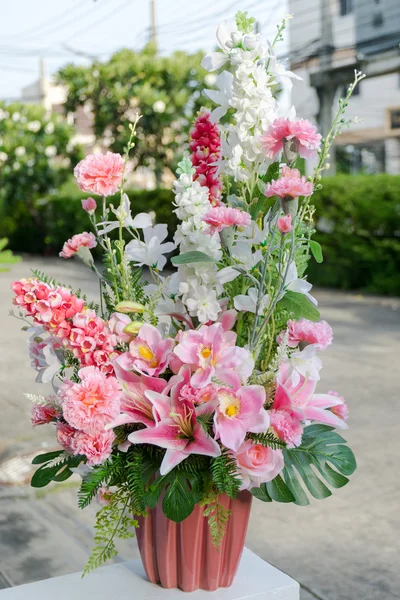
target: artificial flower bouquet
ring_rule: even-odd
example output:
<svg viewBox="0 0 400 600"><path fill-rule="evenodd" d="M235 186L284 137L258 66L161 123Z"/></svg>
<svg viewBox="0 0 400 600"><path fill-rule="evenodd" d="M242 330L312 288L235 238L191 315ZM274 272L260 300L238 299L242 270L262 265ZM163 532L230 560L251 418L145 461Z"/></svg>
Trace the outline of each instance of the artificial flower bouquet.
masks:
<svg viewBox="0 0 400 600"><path fill-rule="evenodd" d="M93 569L116 553L115 538L132 536L132 527L158 505L168 519L181 523L201 504L214 546L221 545L230 513L220 498L234 498L244 489L260 500L309 504L308 494L319 499L332 495L330 489L344 486L356 466L352 452L334 429L346 429L347 404L337 391L316 392L322 366L321 355L332 342L332 329L320 316L305 273L309 258L322 262L322 248L311 238L314 233L312 195L318 189L334 137L348 123L342 116L353 89L362 76L358 73L339 109L331 130L324 140L310 122L296 117L293 108L285 115L278 100L280 89L290 85L294 74L286 71L275 55L274 46L280 40L288 18L283 21L272 44L264 43L246 13L239 13L232 27L225 23L216 31L220 50L204 57L203 66L210 71L224 69L215 77L216 89L204 91L217 105L213 111L201 110L190 133L190 155L179 163L172 207L180 222L170 242L165 224L154 224L151 214L136 214L124 190L136 124L130 124L130 138L124 156L111 153L87 156L73 171L80 189L95 195L82 201L93 231L77 234L67 241L59 255L67 259L76 254L99 277L100 304L41 274L13 283L18 317L28 321L30 355L39 382L52 382L54 393L47 397L33 396L32 425L52 424L61 449L36 456L32 485L38 487L67 480L75 471L82 477L78 504L84 509L96 496L103 506L98 512L94 551L85 570ZM301 159L316 161L314 176L306 177L296 168ZM104 251L104 268L97 267L90 251L97 245Z"/></svg>

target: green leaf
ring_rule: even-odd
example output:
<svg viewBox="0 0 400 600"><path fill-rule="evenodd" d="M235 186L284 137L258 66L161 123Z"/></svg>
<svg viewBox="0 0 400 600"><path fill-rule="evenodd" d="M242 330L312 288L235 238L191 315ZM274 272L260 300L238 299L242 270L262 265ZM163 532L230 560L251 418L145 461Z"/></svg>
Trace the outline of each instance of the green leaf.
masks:
<svg viewBox="0 0 400 600"><path fill-rule="evenodd" d="M31 464L36 465L38 465L49 462L53 460L59 456L65 451L61 449L62 450L54 451L50 452L38 455L39 456L34 457Z"/></svg>
<svg viewBox="0 0 400 600"><path fill-rule="evenodd" d="M178 164L178 166L176 172L178 175L185 174L191 175L195 173L195 169L194 169L191 161L189 157L184 157Z"/></svg>
<svg viewBox="0 0 400 600"><path fill-rule="evenodd" d="M261 178L264 183L269 183L273 180L277 180L279 177L280 171L280 167L279 162L275 162L270 165L269 166L265 175Z"/></svg>
<svg viewBox="0 0 400 600"><path fill-rule="evenodd" d="M286 310L296 319L305 318L314 321L318 321L320 318L320 313L304 294L291 291L286 291L285 295L279 302L277 306Z"/></svg>
<svg viewBox="0 0 400 600"><path fill-rule="evenodd" d="M264 502L272 502L272 500L268 493L266 489L266 484L262 484L259 488L252 488L251 490L251 494L258 499Z"/></svg>
<svg viewBox="0 0 400 600"><path fill-rule="evenodd" d="M162 506L164 514L171 520L175 522L180 522L187 518L193 511L195 504L192 492L188 484L187 477L184 473L176 472L167 489L164 496Z"/></svg>
<svg viewBox="0 0 400 600"><path fill-rule="evenodd" d="M309 245L310 245L310 249L313 256L317 263L322 263L323 261L323 255L321 245L317 242L313 240L310 240Z"/></svg>
<svg viewBox="0 0 400 600"><path fill-rule="evenodd" d="M173 265L177 265L193 263L201 262L212 263L217 263L213 258L202 252L198 251L193 251L191 252L187 252L179 255L172 258L171 261Z"/></svg>
<svg viewBox="0 0 400 600"><path fill-rule="evenodd" d="M47 461L46 463L41 465L33 475L31 481L31 487L40 488L47 486L51 481L59 482L66 481L74 473L69 469L72 467L77 467L83 460L81 456L67 456L64 460L53 466L46 466L52 461Z"/></svg>
<svg viewBox="0 0 400 600"><path fill-rule="evenodd" d="M315 424L305 428L301 445L296 448L283 450L285 462L285 467L282 473L285 486L293 495L295 503L303 506L309 504L309 499L300 482L301 481L310 494L317 499L321 499L331 496L331 491L321 479L320 475L327 484L334 488L340 488L347 484L349 480L347 476L352 474L356 467L356 462L353 454L343 438L333 430L331 426ZM278 481L278 489L269 489L267 484L268 492L273 500L280 497L280 492L285 493L282 483ZM273 480L272 484L277 480Z"/></svg>
<svg viewBox="0 0 400 600"><path fill-rule="evenodd" d="M295 501L295 497L286 484L282 479L279 474L275 479L267 483L266 486L267 491L272 500L279 502L286 503L293 502Z"/></svg>

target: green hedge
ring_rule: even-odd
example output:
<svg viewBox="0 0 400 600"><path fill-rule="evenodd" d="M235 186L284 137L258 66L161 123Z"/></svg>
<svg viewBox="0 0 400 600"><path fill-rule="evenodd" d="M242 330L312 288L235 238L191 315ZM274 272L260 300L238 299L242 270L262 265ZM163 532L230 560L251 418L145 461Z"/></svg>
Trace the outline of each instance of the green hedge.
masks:
<svg viewBox="0 0 400 600"><path fill-rule="evenodd" d="M383 294L400 295L400 176L378 175L366 175L354 176L340 175L324 179L322 190L315 194L313 201L316 206L316 220L317 232L314 238L321 243L324 251L324 263L318 264L311 259L308 278L316 285L347 289L354 289ZM89 225L86 213L81 209L80 201L85 195L69 184L61 191L60 196L37 202L35 215L29 214L24 203L16 204L13 215L7 215L0 221L0 237L9 237L11 249L15 251L48 254L58 253L65 240L74 234L88 229ZM168 223L170 235L175 229L177 223L172 204L172 192L168 190L136 191L129 192L134 213L155 210L157 222Z"/></svg>
<svg viewBox="0 0 400 600"><path fill-rule="evenodd" d="M378 294L400 295L400 176L378 175L365 175L355 176L340 175L323 180L323 189L317 193L313 199L316 209L316 218L317 232L314 238L322 245L324 253L324 261L321 265L311 261L308 273L310 281L317 285L346 289L357 289ZM321 231L328 228L331 232Z"/></svg>

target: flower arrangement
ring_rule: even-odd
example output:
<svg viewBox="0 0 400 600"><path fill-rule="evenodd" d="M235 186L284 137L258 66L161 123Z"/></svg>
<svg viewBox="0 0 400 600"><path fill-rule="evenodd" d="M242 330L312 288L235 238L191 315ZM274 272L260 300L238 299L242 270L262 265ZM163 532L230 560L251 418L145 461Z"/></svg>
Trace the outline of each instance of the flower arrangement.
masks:
<svg viewBox="0 0 400 600"><path fill-rule="evenodd" d="M136 123L130 125L130 137L124 156L111 153L87 157L74 168L78 187L98 197L81 201L93 231L80 233L66 242L59 255L66 259L76 255L100 278L100 305L89 302L83 295L41 274L13 283L14 302L31 335L29 347L38 382L53 382L54 393L47 397L33 397L32 425L53 424L61 449L37 456L32 485L40 487L54 481L64 481L76 471L83 477L78 502L83 509L97 496L102 505L97 517L95 547L85 571L93 569L116 553L115 537L129 538L138 518L161 502L165 516L174 521L183 521L201 502L216 548L221 542L229 513L219 501L221 494L233 498L242 490L248 490L260 500L309 504L308 494L320 499L331 495L330 489L344 486L356 466L352 452L335 429L345 430L348 411L344 399L336 392L316 393L322 366L321 355L332 342L332 329L320 316L305 273L311 254L320 263L323 251L313 239L312 195L318 188L333 139L348 122L343 116L348 100L362 75L358 73L339 109L331 130L323 140L310 122L282 115L276 93L294 78L275 57L274 48L286 26L287 17L279 27L274 43L267 45L253 30L254 20L239 12L234 25L221 24L216 35L221 50L204 57L203 66L211 71L227 66L217 77L217 90L205 90L218 105L212 112L202 109L191 131L190 156L180 162L174 187L174 209L180 221L171 243L165 224L154 224L151 214L133 214L124 188L130 152L134 146ZM313 177L302 175L296 166L299 157L318 160ZM89 250L98 244L104 252L104 270L98 269ZM174 273L163 274L170 252ZM118 191L119 207L108 201Z"/></svg>

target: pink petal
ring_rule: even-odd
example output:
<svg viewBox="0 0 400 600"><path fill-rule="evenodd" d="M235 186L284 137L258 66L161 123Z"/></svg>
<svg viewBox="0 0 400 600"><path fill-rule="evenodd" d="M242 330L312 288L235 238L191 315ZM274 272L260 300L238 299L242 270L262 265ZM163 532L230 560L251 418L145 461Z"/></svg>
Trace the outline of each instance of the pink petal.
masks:
<svg viewBox="0 0 400 600"><path fill-rule="evenodd" d="M167 396L148 389L145 393L145 397L149 399L158 415L161 421L169 417L171 410L170 398Z"/></svg>
<svg viewBox="0 0 400 600"><path fill-rule="evenodd" d="M161 335L157 328L151 325L146 323L140 329L139 338L143 340L148 344L150 348L156 349L162 341Z"/></svg>
<svg viewBox="0 0 400 600"><path fill-rule="evenodd" d="M214 373L214 367L210 366L203 370L199 369L193 374L191 379L191 383L193 387L200 388L204 387L210 383L211 383L211 379Z"/></svg>
<svg viewBox="0 0 400 600"><path fill-rule="evenodd" d="M290 395L287 391L282 385L278 383L274 400L273 405L273 409L277 410L281 410L286 408L290 408L292 405L292 400Z"/></svg>
<svg viewBox="0 0 400 600"><path fill-rule="evenodd" d="M313 407L306 407L304 411L305 417L309 420L316 421L341 429L347 429L348 427L344 420L339 417L333 413L331 411Z"/></svg>
<svg viewBox="0 0 400 600"><path fill-rule="evenodd" d="M159 423L155 428L148 428L133 432L128 436L128 440L133 443L146 443L156 445L160 447L175 450L183 450L186 446L187 440L178 438L178 428L174 425L172 420L168 419L163 422Z"/></svg>
<svg viewBox="0 0 400 600"><path fill-rule="evenodd" d="M241 403L241 415L245 416L250 415L254 415L260 412L266 400L266 394L265 390L262 386L258 385L252 385L243 387L238 390L237 394L240 399Z"/></svg>
<svg viewBox="0 0 400 600"><path fill-rule="evenodd" d="M202 426L198 423L196 423L193 432L194 441L189 442L184 452L187 454L198 454L210 456L215 457L220 456L221 452L220 448L217 442L209 435L205 432Z"/></svg>
<svg viewBox="0 0 400 600"><path fill-rule="evenodd" d="M242 422L238 418L234 419L231 419L220 416L216 422L216 427L218 431L220 439L223 445L236 452L245 438L246 432Z"/></svg>
<svg viewBox="0 0 400 600"><path fill-rule="evenodd" d="M175 347L174 352L183 363L192 364L197 365L199 360L198 355L199 343L192 343L184 342L180 343Z"/></svg>
<svg viewBox="0 0 400 600"><path fill-rule="evenodd" d="M186 459L188 455L179 450L173 450L169 449L166 453L160 467L160 474L161 476L165 475L170 472L173 468L179 464L185 459Z"/></svg>
<svg viewBox="0 0 400 600"><path fill-rule="evenodd" d="M225 331L227 331L231 330L235 323L237 318L237 311L233 309L223 312L219 319L224 330Z"/></svg>
<svg viewBox="0 0 400 600"><path fill-rule="evenodd" d="M308 402L308 406L316 407L324 409L333 407L343 404L341 399L330 394L314 394L313 398Z"/></svg>
<svg viewBox="0 0 400 600"><path fill-rule="evenodd" d="M246 419L242 420L245 427L248 432L257 433L264 433L268 428L270 424L269 414L263 408L258 414L250 416Z"/></svg>

